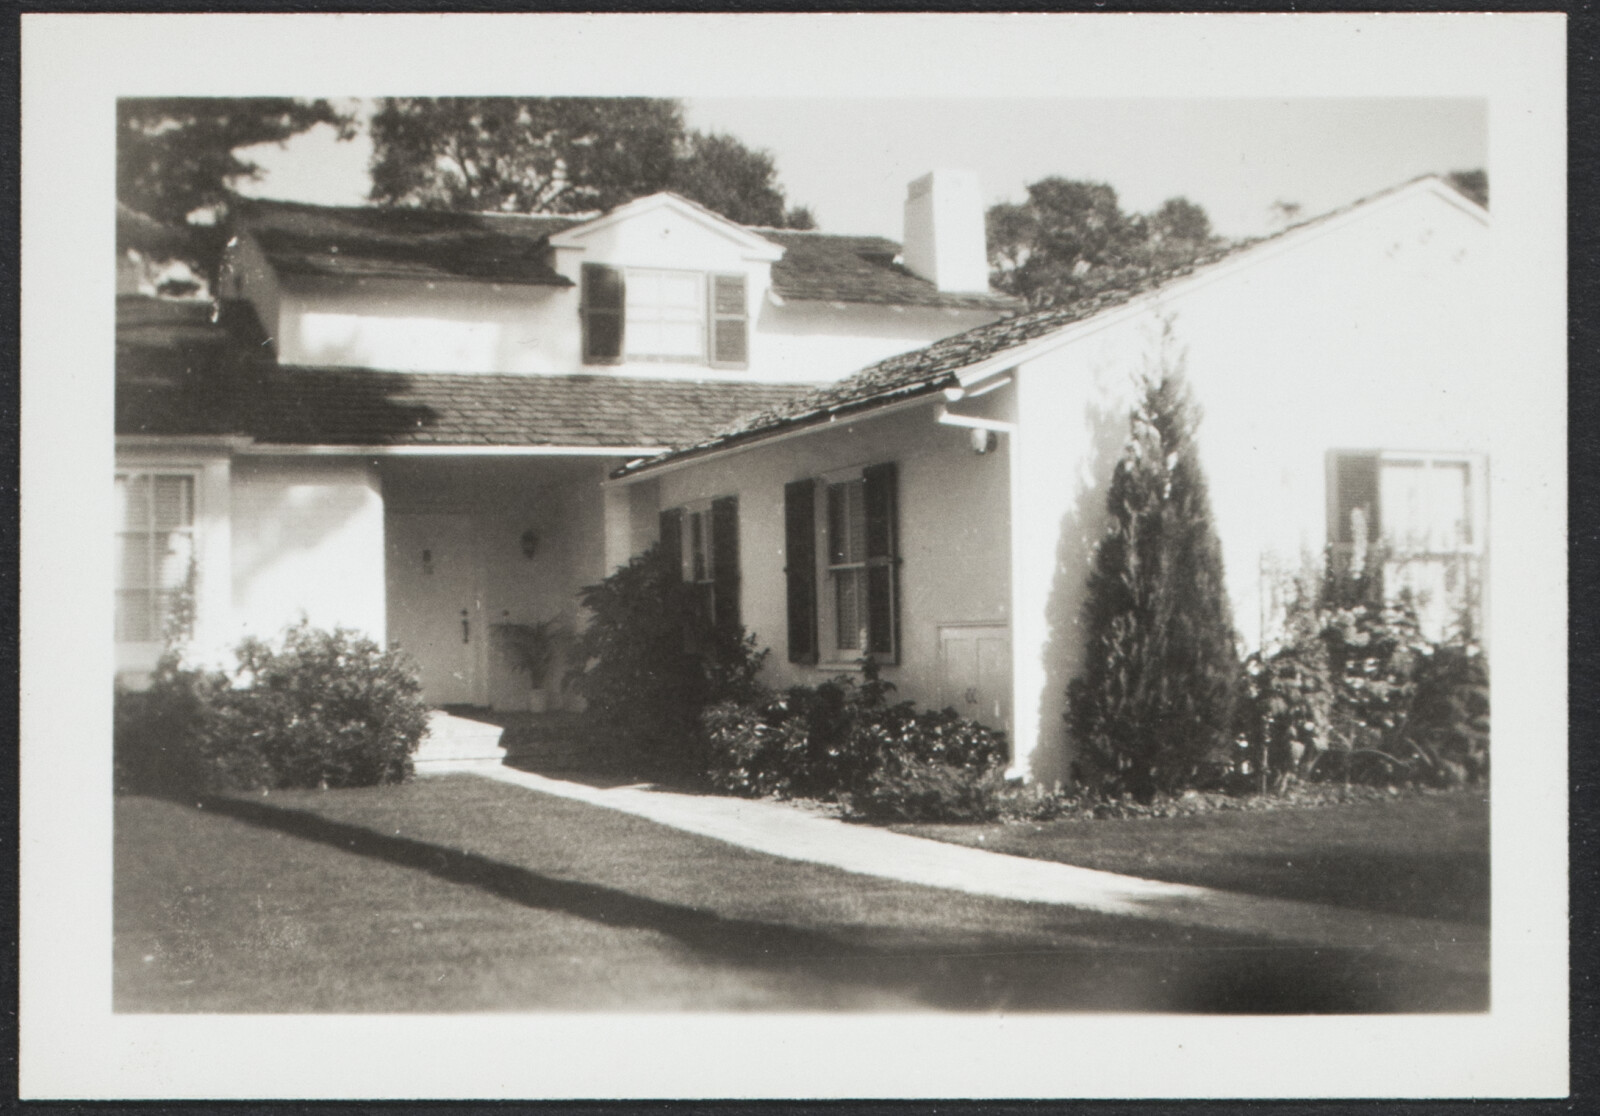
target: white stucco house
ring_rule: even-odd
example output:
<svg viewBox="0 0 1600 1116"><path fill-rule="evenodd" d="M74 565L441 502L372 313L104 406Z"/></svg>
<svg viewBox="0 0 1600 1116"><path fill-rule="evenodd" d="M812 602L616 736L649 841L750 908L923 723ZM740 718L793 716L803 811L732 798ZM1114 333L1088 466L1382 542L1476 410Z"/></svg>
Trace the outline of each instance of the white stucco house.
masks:
<svg viewBox="0 0 1600 1116"><path fill-rule="evenodd" d="M1488 399L1487 212L1439 180L1426 177L1171 274L1031 314L987 287L981 203L971 176L941 171L911 184L904 242L742 227L666 193L590 218L471 215L241 202L215 306L125 295L118 306L118 677L135 686L156 659L165 607L191 567L196 577L197 645L224 648L245 632L272 633L299 617L357 628L412 653L431 703L512 708L526 688L491 646L493 624L556 618L579 624L575 592L659 541L677 553L717 619L740 623L768 648L770 683L816 682L874 656L904 699L957 709L1011 733L1014 774L1053 783L1073 758L1062 716L1067 684L1082 668L1081 604L1094 546L1105 528L1104 488L1124 441L1138 373L1160 357L1181 358L1204 417L1199 435L1239 633L1252 645L1270 639L1280 574L1323 552L1384 543L1431 607L1433 625L1487 579Z"/></svg>
<svg viewBox="0 0 1600 1116"><path fill-rule="evenodd" d="M1430 176L1262 240L1233 247L1196 267L1082 303L998 320L893 357L730 424L712 437L621 468L606 482L609 561L640 550L662 536L689 555L701 533L695 518L708 513L737 544L693 559L692 568L772 653L767 669L774 684L820 681L872 653L902 696L930 706L950 705L1011 732L1014 774L1051 783L1066 776L1073 753L1062 716L1068 682L1082 670L1081 608L1094 546L1105 530L1105 487L1126 438L1138 373L1159 358L1164 332L1205 415L1198 434L1239 634L1255 646L1270 638L1278 577L1310 556L1382 542L1426 602L1425 619L1437 628L1473 584L1486 585L1491 376L1485 284L1488 212Z"/></svg>
<svg viewBox="0 0 1600 1116"><path fill-rule="evenodd" d="M403 646L420 665L425 695L433 704L514 707L528 690L490 638L496 623L577 619L575 594L630 554L630 493L603 483L622 464L707 439L716 428L882 359L995 320L1018 305L987 287L981 198L972 175L942 171L912 184L904 246L882 238L742 227L671 193L642 198L602 215L557 217L342 208L239 199L214 301L158 298L132 246L119 257L116 418L116 665L120 683L141 686L156 660L172 599L192 575L196 605L194 645L203 654L232 647L246 632L270 636L303 615L319 626L346 626ZM131 239L155 235L132 214L118 214Z"/></svg>

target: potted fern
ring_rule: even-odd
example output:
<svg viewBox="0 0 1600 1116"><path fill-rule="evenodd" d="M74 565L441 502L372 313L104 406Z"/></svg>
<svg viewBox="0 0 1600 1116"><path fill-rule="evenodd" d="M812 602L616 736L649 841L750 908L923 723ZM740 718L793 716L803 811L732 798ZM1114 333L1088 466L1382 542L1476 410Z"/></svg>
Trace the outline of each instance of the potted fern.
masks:
<svg viewBox="0 0 1600 1116"><path fill-rule="evenodd" d="M526 675L529 681L528 708L530 712L545 712L549 708L550 694L547 684L565 631L557 617L532 623L508 622L496 624L497 637L508 662L519 674Z"/></svg>

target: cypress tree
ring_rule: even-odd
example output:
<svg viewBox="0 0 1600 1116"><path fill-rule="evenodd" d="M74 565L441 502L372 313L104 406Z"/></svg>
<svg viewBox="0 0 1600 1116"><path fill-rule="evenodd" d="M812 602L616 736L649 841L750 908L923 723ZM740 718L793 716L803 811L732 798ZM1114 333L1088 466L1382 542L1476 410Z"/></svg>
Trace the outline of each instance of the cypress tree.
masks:
<svg viewBox="0 0 1600 1116"><path fill-rule="evenodd" d="M1088 639L1085 674L1070 685L1067 721L1079 750L1079 776L1104 794L1131 793L1141 801L1192 784L1209 760L1229 754L1234 734L1234 713L1242 674L1224 579L1222 557L1195 441L1198 412L1184 381L1182 357L1169 357L1170 325L1163 338L1162 357L1142 375L1142 397L1130 416L1130 436L1111 479L1107 500L1110 523L1096 551L1083 612Z"/></svg>

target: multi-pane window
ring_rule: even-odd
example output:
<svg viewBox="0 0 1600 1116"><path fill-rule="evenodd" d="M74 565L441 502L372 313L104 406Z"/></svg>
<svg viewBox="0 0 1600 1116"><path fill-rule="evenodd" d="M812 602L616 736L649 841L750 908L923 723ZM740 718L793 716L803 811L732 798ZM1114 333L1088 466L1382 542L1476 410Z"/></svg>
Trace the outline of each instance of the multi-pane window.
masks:
<svg viewBox="0 0 1600 1116"><path fill-rule="evenodd" d="M740 569L737 496L726 496L695 505L664 510L660 516L661 545L666 554L678 556L682 580L689 590L689 601L696 616L707 626L733 631L740 627Z"/></svg>
<svg viewBox="0 0 1600 1116"><path fill-rule="evenodd" d="M705 360L706 347L705 278L701 273L683 271L628 269L626 273L626 324L624 351L628 360L699 363Z"/></svg>
<svg viewBox="0 0 1600 1116"><path fill-rule="evenodd" d="M684 516L683 579L691 588L692 598L702 618L710 622L715 622L715 562L710 540L711 529L709 509L688 511Z"/></svg>
<svg viewBox="0 0 1600 1116"><path fill-rule="evenodd" d="M620 268L587 263L582 269L582 299L585 364L620 363L624 361L704 363L742 368L748 363L748 317L745 278L740 275L710 275L700 272L658 269Z"/></svg>
<svg viewBox="0 0 1600 1116"><path fill-rule="evenodd" d="M1448 630L1462 615L1476 607L1478 566L1483 540L1480 462L1466 455L1376 452L1344 452L1333 454L1329 534L1337 563L1349 567L1365 566L1371 553L1382 553L1384 590L1390 597L1406 590L1416 605L1425 630L1435 636Z"/></svg>
<svg viewBox="0 0 1600 1116"><path fill-rule="evenodd" d="M159 642L163 637L173 604L186 585L195 555L195 476L187 473L131 472L116 475L116 573L115 638L120 642Z"/></svg>
<svg viewBox="0 0 1600 1116"><path fill-rule="evenodd" d="M847 661L870 655L889 662L897 661L899 639L897 492L895 465L886 463L826 482L798 481L785 486L789 658L794 662ZM822 594L817 594L818 573L826 582Z"/></svg>
<svg viewBox="0 0 1600 1116"><path fill-rule="evenodd" d="M836 650L862 650L867 644L867 585L865 483L860 478L828 485L828 576L833 588L835 629L834 646Z"/></svg>

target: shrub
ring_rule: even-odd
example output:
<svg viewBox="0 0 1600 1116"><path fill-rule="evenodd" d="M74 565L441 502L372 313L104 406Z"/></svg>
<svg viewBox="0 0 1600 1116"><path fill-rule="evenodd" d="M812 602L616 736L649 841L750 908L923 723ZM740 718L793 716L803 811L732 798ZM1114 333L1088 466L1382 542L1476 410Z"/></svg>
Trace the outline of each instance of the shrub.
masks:
<svg viewBox="0 0 1600 1116"><path fill-rule="evenodd" d="M888 820L975 820L996 815L995 797L1003 782L998 772L1007 753L1004 735L960 717L952 710L918 712L910 702L890 704L887 699L894 686L880 679L875 662L866 661L860 684L846 674L814 687L800 686L755 702L727 702L708 708L703 718L712 784L736 794L831 798L845 802L857 815Z"/></svg>
<svg viewBox="0 0 1600 1116"><path fill-rule="evenodd" d="M1488 777L1490 714L1489 681L1486 663L1479 649L1470 643L1439 646L1422 664L1417 674L1416 691L1409 717L1411 735L1428 760L1428 772L1433 783L1477 782Z"/></svg>
<svg viewBox="0 0 1600 1116"><path fill-rule="evenodd" d="M1078 769L1093 789L1105 794L1131 793L1141 800L1193 784L1210 768L1231 759L1240 665L1223 576L1222 559L1194 437L1198 417L1182 377L1182 357L1170 357L1171 324L1164 330L1160 358L1145 372L1143 396L1130 417L1130 436L1110 482L1107 499L1110 524L1096 550L1083 612L1088 635L1085 674L1070 685L1067 722L1079 748Z"/></svg>
<svg viewBox="0 0 1600 1116"><path fill-rule="evenodd" d="M1241 710L1244 736L1249 743L1259 791L1265 792L1273 783L1282 792L1292 774L1310 769L1330 746L1335 696L1328 645L1322 637L1323 615L1317 604L1317 587L1306 577L1295 579L1286 611L1284 638L1276 648L1257 650L1245 660L1244 702Z"/></svg>
<svg viewBox="0 0 1600 1116"><path fill-rule="evenodd" d="M381 650L374 642L347 630L323 631L302 623L286 631L278 648L251 637L236 649L237 669L233 672L186 667L175 652L164 656L147 693L120 697L116 747L119 787L177 793L275 788L367 786L404 781L412 772L411 757L427 727L418 681L398 652Z"/></svg>
<svg viewBox="0 0 1600 1116"><path fill-rule="evenodd" d="M1387 558L1375 552L1356 571L1340 570L1330 556L1318 594L1297 593L1287 613L1285 640L1275 651L1253 655L1247 663L1251 700L1247 733L1256 749L1264 788L1269 769L1280 791L1294 774L1316 774L1361 782L1454 784L1486 778L1488 767L1488 678L1482 655L1473 642L1436 645L1423 635L1411 600L1405 595L1385 600L1381 581Z"/></svg>
<svg viewBox="0 0 1600 1116"><path fill-rule="evenodd" d="M654 547L599 583L582 589L579 596L591 619L575 643L579 665L571 675L571 685L586 701L585 719L591 731L652 760L685 772L703 769L699 715L718 701L754 701L761 694L756 679L766 656L745 633L700 622L675 561Z"/></svg>
<svg viewBox="0 0 1600 1116"><path fill-rule="evenodd" d="M890 753L885 762L870 773L864 786L848 798L851 813L869 820L896 822L973 822L994 821L1002 815L1005 781L999 766L967 767Z"/></svg>

